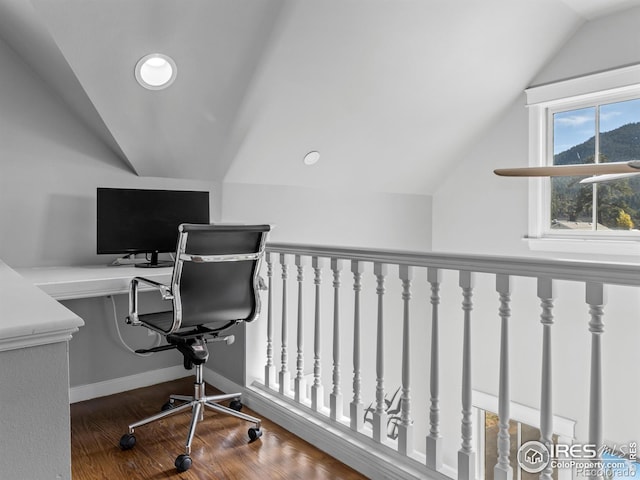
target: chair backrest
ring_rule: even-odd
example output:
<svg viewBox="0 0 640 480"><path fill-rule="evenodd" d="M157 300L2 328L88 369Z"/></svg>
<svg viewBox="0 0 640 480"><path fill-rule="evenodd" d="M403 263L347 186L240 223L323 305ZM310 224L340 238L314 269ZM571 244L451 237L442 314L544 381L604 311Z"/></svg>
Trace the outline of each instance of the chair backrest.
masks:
<svg viewBox="0 0 640 480"><path fill-rule="evenodd" d="M258 316L260 311L260 300L258 288L258 274L265 247L267 234L270 230L270 225L214 225L182 224L179 228L179 233L172 280L172 291L174 298L174 320L171 333L201 325L206 325L210 328L224 327L231 322L242 321L251 322Z"/></svg>

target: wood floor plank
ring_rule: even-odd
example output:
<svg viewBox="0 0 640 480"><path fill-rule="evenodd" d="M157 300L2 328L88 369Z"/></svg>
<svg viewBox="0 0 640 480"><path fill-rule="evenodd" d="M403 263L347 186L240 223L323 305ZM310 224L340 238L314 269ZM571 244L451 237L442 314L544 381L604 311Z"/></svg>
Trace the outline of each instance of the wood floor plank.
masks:
<svg viewBox="0 0 640 480"><path fill-rule="evenodd" d="M251 424L235 418L206 410L204 421L199 423L192 445L193 466L186 472L178 473L174 466L175 457L183 452L191 413L179 413L136 429L136 445L132 450L122 451L119 447L119 439L127 430L128 424L158 412L171 393L191 394L193 389L192 378L187 378L77 403L71 405L72 473L74 480L119 479L135 480L139 479L238 480L246 479L303 480L359 480L365 477L270 421L263 419L261 439L250 443L247 432ZM243 411L251 415L258 416L244 406ZM216 394L215 390L208 386L207 394Z"/></svg>

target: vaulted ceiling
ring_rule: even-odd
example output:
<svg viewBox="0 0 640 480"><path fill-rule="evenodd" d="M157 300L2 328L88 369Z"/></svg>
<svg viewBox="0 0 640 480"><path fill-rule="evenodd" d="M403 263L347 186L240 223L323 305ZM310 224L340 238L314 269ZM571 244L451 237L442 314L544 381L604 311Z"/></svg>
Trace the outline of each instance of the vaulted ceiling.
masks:
<svg viewBox="0 0 640 480"><path fill-rule="evenodd" d="M640 0L401 0L100 0L0 0L0 35L130 169L137 175L285 185L352 187L403 193L431 193L453 161L471 146L514 100L573 33L585 22L614 11L640 5ZM177 80L166 90L152 91L139 87L134 78L134 65L145 54L160 52L176 60ZM319 164L309 168L301 160L312 149L322 154Z"/></svg>

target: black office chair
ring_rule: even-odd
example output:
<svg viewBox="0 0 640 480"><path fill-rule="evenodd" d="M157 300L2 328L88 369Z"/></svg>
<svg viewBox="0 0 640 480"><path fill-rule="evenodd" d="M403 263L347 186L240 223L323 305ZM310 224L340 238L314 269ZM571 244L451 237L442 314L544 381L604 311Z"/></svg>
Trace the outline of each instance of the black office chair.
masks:
<svg viewBox="0 0 640 480"><path fill-rule="evenodd" d="M178 471L186 471L192 464L190 452L197 422L202 420L204 407L240 418L255 424L249 431L250 441L261 437L261 420L240 412L242 406L239 393L210 396L205 395L203 367L209 356L206 343L214 341L233 342L233 336L221 336L228 328L239 323L252 321L259 315L260 305L259 291L260 286L259 267L264 251L269 225L251 225L241 226L181 224L178 230L178 240L171 285L165 285L140 277L131 280L129 297L130 307L127 323L146 327L165 336L168 344L145 350L138 350L139 353L154 352L176 348L182 353L186 370L195 367L195 387L193 396L172 395L160 413L129 425L129 432L120 438L120 447L124 450L132 448L136 442L134 434L135 428L188 409L193 411L187 438L185 452L176 458L175 465ZM141 282L156 288L164 299L172 301L173 311L145 314L138 313L138 286ZM222 406L218 402L232 400L228 407Z"/></svg>

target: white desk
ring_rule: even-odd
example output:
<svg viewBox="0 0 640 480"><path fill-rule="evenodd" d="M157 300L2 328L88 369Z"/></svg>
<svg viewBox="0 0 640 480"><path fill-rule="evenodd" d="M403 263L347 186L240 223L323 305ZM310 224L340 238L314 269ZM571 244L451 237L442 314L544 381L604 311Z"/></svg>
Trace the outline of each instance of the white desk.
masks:
<svg viewBox="0 0 640 480"><path fill-rule="evenodd" d="M143 268L138 268L131 266L117 266L95 265L93 266L46 267L22 268L15 269L20 275L57 300L61 300L96 297L127 293L129 289L129 281L136 276L141 276L162 283L169 284L173 267ZM140 291L151 289L140 283Z"/></svg>

